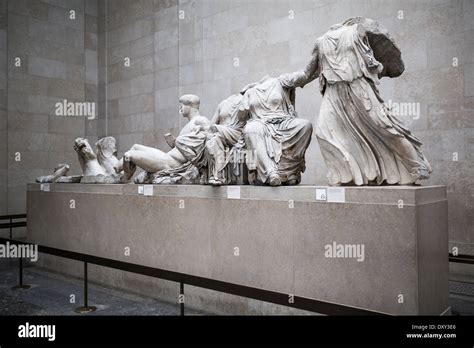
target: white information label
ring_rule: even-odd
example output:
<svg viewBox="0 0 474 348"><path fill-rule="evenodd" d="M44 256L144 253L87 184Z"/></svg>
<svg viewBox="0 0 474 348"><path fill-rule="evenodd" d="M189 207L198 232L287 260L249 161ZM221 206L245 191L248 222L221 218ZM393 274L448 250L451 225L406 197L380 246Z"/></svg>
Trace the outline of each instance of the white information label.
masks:
<svg viewBox="0 0 474 348"><path fill-rule="evenodd" d="M341 187L328 187L327 192L327 200L328 202L332 202L345 203L345 188Z"/></svg>
<svg viewBox="0 0 474 348"><path fill-rule="evenodd" d="M153 196L153 185L144 185L143 188L143 194L146 196Z"/></svg>
<svg viewBox="0 0 474 348"><path fill-rule="evenodd" d="M44 183L40 185L40 190L45 192L49 192L50 190L50 184L48 183Z"/></svg>
<svg viewBox="0 0 474 348"><path fill-rule="evenodd" d="M327 201L327 189L325 188L317 188L316 191L316 201Z"/></svg>
<svg viewBox="0 0 474 348"><path fill-rule="evenodd" d="M240 199L240 186L228 186L227 189L227 198L230 199Z"/></svg>
<svg viewBox="0 0 474 348"><path fill-rule="evenodd" d="M138 185L138 193L139 195L143 195L144 193L144 188L141 184L139 187Z"/></svg>

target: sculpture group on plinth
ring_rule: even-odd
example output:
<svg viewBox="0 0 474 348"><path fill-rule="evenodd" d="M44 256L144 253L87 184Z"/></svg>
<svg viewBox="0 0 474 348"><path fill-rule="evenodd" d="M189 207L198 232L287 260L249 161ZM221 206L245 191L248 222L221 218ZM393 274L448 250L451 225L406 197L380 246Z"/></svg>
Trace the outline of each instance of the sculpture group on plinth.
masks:
<svg viewBox="0 0 474 348"><path fill-rule="evenodd" d="M194 95L183 95L179 100L179 113L189 120L176 138L167 133L166 140L171 148L168 152L137 144L132 146L120 160L116 157L115 138L107 137L97 141L95 153L86 139L76 139L75 146L83 172L82 176L66 177L69 166L60 164L52 175L38 178L38 182L128 183L169 184L208 184L212 185L247 184L279 186L300 184L305 167L305 153L311 141L313 127L310 121L298 117L295 108L296 90L319 78L320 91L323 98L316 126L316 136L327 168L329 185L353 184L357 185L410 184L429 177L431 168L420 149L421 143L391 112L383 102L377 87L380 77L398 77L405 70L400 51L386 30L375 21L357 16L334 26L316 41L310 60L303 70L274 77L266 76L259 81L245 86L240 92L227 98L220 103L211 121L199 114L200 98ZM137 168L143 169L135 176Z"/></svg>

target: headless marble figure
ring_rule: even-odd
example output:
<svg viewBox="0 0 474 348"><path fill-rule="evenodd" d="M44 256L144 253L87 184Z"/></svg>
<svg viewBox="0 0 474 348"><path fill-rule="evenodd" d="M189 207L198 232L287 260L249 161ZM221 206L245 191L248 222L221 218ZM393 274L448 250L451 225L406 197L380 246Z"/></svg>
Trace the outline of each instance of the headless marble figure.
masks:
<svg viewBox="0 0 474 348"><path fill-rule="evenodd" d="M305 153L311 141L312 125L310 121L298 118L295 109L295 89L298 87L302 88L316 78L318 69L317 62L317 56L313 55L310 61L304 69L296 72L284 74L276 78L266 76L258 82L247 86L241 92L243 98L239 108L244 114L243 119L248 118L243 131L247 151L246 164L249 171L249 182L267 184L272 186L287 185L298 185L301 180L301 174L305 169Z"/></svg>
<svg viewBox="0 0 474 348"><path fill-rule="evenodd" d="M208 183L212 185L235 184L247 184L246 169L244 164L245 158L245 144L242 132L246 122L246 115L242 113L239 109L243 96L240 94L236 94L229 97L220 103L211 121L211 125L210 132L207 137L206 146L205 157L208 170Z"/></svg>
<svg viewBox="0 0 474 348"><path fill-rule="evenodd" d="M323 98L316 127L316 134L328 171L329 184L334 186L346 184L365 185L400 184L414 184L419 180L428 178L432 170L431 166L421 151L421 141L412 134L389 108L384 105L377 86L381 77L397 77L405 70L400 51L388 32L376 21L356 16L331 27L327 33L317 39L314 51L317 55L319 69L320 89Z"/></svg>
<svg viewBox="0 0 474 348"><path fill-rule="evenodd" d="M174 147L170 151L166 152L147 146L136 144L132 146L130 150L126 152L121 160L114 166L116 172L120 172L123 168L124 174L121 181L128 182L134 174L137 166L141 168L148 173L156 173L164 171L169 171L182 166L188 162L193 161L200 153L205 141L205 134L209 131L210 123L208 119L199 113L200 99L194 95L183 95L179 100L179 111L182 116L189 119L189 122L185 125L176 139L173 139L168 133L166 136L167 143Z"/></svg>
<svg viewBox="0 0 474 348"><path fill-rule="evenodd" d="M229 97L220 104L213 121L210 134L206 146L206 160L209 170L209 184L216 185L235 183L268 184L273 186L286 185L298 185L301 180L301 174L305 169L305 153L311 141L312 125L310 121L298 118L295 109L295 88L302 88L316 78L318 69L316 56L312 55L311 59L304 69L292 73L284 74L276 78L266 76L259 81L248 85L242 89L241 94ZM245 152L245 168L234 162L232 167L228 167L229 157L225 157L229 148L234 156Z"/></svg>

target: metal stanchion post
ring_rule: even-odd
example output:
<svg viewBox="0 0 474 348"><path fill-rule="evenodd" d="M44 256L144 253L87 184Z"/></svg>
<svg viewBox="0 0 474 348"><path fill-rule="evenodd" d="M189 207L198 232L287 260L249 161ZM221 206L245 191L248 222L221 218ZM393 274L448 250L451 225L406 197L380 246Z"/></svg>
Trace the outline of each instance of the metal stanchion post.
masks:
<svg viewBox="0 0 474 348"><path fill-rule="evenodd" d="M84 306L79 308L75 309L75 312L81 314L88 313L96 311L97 308L94 306L88 306L88 275L87 262L84 262L84 294L83 292L84 298Z"/></svg>
<svg viewBox="0 0 474 348"><path fill-rule="evenodd" d="M180 315L183 316L184 316L184 305L185 307L184 298L184 283L182 282L180 282Z"/></svg>
<svg viewBox="0 0 474 348"><path fill-rule="evenodd" d="M12 225L11 227L12 222L12 218L10 218L10 222L9 233L9 239L12 240ZM10 265L12 261L10 257L9 263Z"/></svg>
<svg viewBox="0 0 474 348"><path fill-rule="evenodd" d="M21 256L19 259L19 285L13 287L12 290L18 290L20 289L25 290L30 288L30 285L27 285L23 284L23 262Z"/></svg>

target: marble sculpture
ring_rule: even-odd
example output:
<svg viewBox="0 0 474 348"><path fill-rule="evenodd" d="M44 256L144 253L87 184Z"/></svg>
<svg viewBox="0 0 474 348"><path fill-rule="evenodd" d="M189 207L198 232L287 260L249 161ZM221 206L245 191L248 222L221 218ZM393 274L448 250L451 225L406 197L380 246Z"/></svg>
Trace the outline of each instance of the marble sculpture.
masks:
<svg viewBox="0 0 474 348"><path fill-rule="evenodd" d="M430 165L421 151L421 143L391 112L384 104L377 87L380 77L398 77L404 70L404 65L398 48L387 31L374 20L357 17L331 27L329 31L317 40L314 51L318 58L320 87L323 98L316 127L316 134L322 154L328 168L328 178L330 186L351 183L357 185L380 184L413 184L419 180L428 178L432 170Z"/></svg>
<svg viewBox="0 0 474 348"><path fill-rule="evenodd" d="M315 130L317 140L328 170L329 185L353 184L357 185L412 184L429 177L432 168L421 151L421 143L402 123L383 102L378 89L380 77L399 77L405 69L399 49L387 31L374 20L357 17L331 27L328 32L316 40L309 62L302 70L273 77L265 76L259 81L245 86L240 92L222 100L210 121L199 113L200 101L198 96L187 94L179 98L179 113L189 120L176 138L171 134L165 134L165 140L171 149L167 152L135 143L119 161L114 137L99 139L94 152L87 139L77 138L74 145L83 172L81 176L65 176L69 169L68 165L60 163L52 175L37 178L37 182L127 183L134 179L134 183L182 183L221 185L225 184L296 185L301 182L301 174L305 169L305 153L310 143L313 130L311 122L298 117L295 108L296 90L319 78L319 88L323 98ZM137 167L143 170L135 176Z"/></svg>
<svg viewBox="0 0 474 348"><path fill-rule="evenodd" d="M87 139L83 138L77 138L74 143L74 149L77 154L79 163L82 171L82 175L66 176L70 167L66 164L59 164L55 169L53 174L48 176L41 176L36 179L37 182L42 183L120 183L121 173L116 173L114 166L119 161L116 157L117 151L115 138L111 137L104 137L95 143L96 149L95 152Z"/></svg>
<svg viewBox="0 0 474 348"><path fill-rule="evenodd" d="M135 183L198 183L200 179L199 173L200 161L202 157L205 146L205 141L210 125L209 120L205 117L200 115L199 111L200 101L199 97L194 95L183 95L179 100L179 113L184 117L188 119L188 123L184 126L177 138L167 136L167 142L172 148L170 151L166 152L153 148L137 144L133 145L131 149L127 151L116 167L116 172L125 171L121 182L128 182L132 177L137 167L145 171L135 179Z"/></svg>

